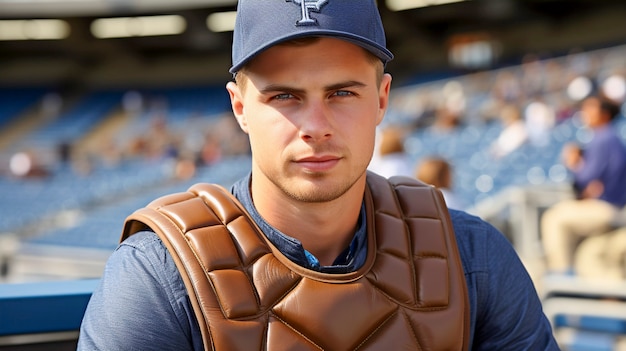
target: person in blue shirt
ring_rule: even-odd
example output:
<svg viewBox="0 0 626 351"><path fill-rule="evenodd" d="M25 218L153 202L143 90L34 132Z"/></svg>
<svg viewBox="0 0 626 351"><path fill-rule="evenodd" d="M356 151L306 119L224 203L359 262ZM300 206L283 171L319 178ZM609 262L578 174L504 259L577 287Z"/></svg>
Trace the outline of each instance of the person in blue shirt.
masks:
<svg viewBox="0 0 626 351"><path fill-rule="evenodd" d="M340 275L357 271L362 267L371 249L366 233L373 230L365 219L365 201L367 169L374 150L376 128L383 119L389 100L392 76L384 71L385 64L394 57L387 49L375 1L240 0L233 44L233 65L234 81L227 84L234 114L241 128L249 136L252 153L252 169L249 175L233 185L231 191L267 239L283 255L306 271ZM81 327L78 350L204 350L201 329L181 275L170 253L158 236L151 232L140 232L123 241L108 260L101 282L89 302ZM526 270L507 239L491 225L464 212L449 210L465 279L469 309L469 331L464 342L470 350L559 350L549 322L543 312L540 299ZM309 349L300 344L294 349Z"/></svg>
<svg viewBox="0 0 626 351"><path fill-rule="evenodd" d="M575 195L573 199L559 202L545 212L541 220L541 235L549 274L574 274L573 258L577 243L584 237L601 234L611 229L612 223L619 212L626 204L626 147L616 132L613 123L619 112L619 106L614 102L599 95L586 98L582 103L580 114L584 125L592 131L593 137L590 142L581 148L578 144L567 144L563 149L562 155L563 163L572 172Z"/></svg>

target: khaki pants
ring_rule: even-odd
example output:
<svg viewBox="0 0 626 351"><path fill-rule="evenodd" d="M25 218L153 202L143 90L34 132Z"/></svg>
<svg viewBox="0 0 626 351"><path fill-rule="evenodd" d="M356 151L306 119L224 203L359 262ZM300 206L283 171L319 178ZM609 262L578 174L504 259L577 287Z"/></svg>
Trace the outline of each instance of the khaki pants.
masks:
<svg viewBox="0 0 626 351"><path fill-rule="evenodd" d="M626 257L626 226L604 234L585 239L579 246L575 254L574 264L577 274L586 278L595 278L611 280L621 280L625 279L626 267L625 261Z"/></svg>
<svg viewBox="0 0 626 351"><path fill-rule="evenodd" d="M563 273L573 269L573 255L577 244L585 237L602 234L611 228L611 224L618 212L617 208L606 202L595 199L589 199L579 200L573 199L559 202L547 210L541 218L541 238L547 265L548 271L556 273Z"/></svg>

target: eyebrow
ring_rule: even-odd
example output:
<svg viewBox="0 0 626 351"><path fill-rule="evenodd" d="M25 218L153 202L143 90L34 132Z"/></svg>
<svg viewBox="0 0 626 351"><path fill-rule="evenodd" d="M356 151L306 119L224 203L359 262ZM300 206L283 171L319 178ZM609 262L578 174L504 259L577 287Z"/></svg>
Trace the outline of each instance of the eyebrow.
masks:
<svg viewBox="0 0 626 351"><path fill-rule="evenodd" d="M261 94L267 94L275 92L287 92L291 93L300 94L304 93L306 91L304 89L296 88L288 85L276 84L270 84L259 90ZM329 85L323 88L326 91L331 91L338 90L346 88L361 88L366 86L366 84L362 82L354 80L349 81L341 82Z"/></svg>

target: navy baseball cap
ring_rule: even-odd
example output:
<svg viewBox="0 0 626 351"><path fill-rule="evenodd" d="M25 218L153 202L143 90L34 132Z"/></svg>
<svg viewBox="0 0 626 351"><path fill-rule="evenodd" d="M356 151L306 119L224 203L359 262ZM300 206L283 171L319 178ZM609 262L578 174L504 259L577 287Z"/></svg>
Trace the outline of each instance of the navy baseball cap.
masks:
<svg viewBox="0 0 626 351"><path fill-rule="evenodd" d="M229 71L234 74L238 71L251 59L263 51L279 43L298 38L316 36L323 36L337 38L351 42L364 48L379 58L385 64L393 59L393 55L386 47L385 33L375 0L239 0L235 27L233 35L232 56L232 66Z"/></svg>

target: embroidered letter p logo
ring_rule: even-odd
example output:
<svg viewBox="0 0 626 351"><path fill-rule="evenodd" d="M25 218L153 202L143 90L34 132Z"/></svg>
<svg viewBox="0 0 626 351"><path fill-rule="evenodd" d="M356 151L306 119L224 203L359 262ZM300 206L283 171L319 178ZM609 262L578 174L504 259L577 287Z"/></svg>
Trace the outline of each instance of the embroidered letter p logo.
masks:
<svg viewBox="0 0 626 351"><path fill-rule="evenodd" d="M327 4L329 0L285 0L288 2L292 2L295 4L300 5L302 15L301 19L296 22L296 25L299 26L313 25L317 24L317 20L310 17L310 11L316 12L320 12L322 7Z"/></svg>

